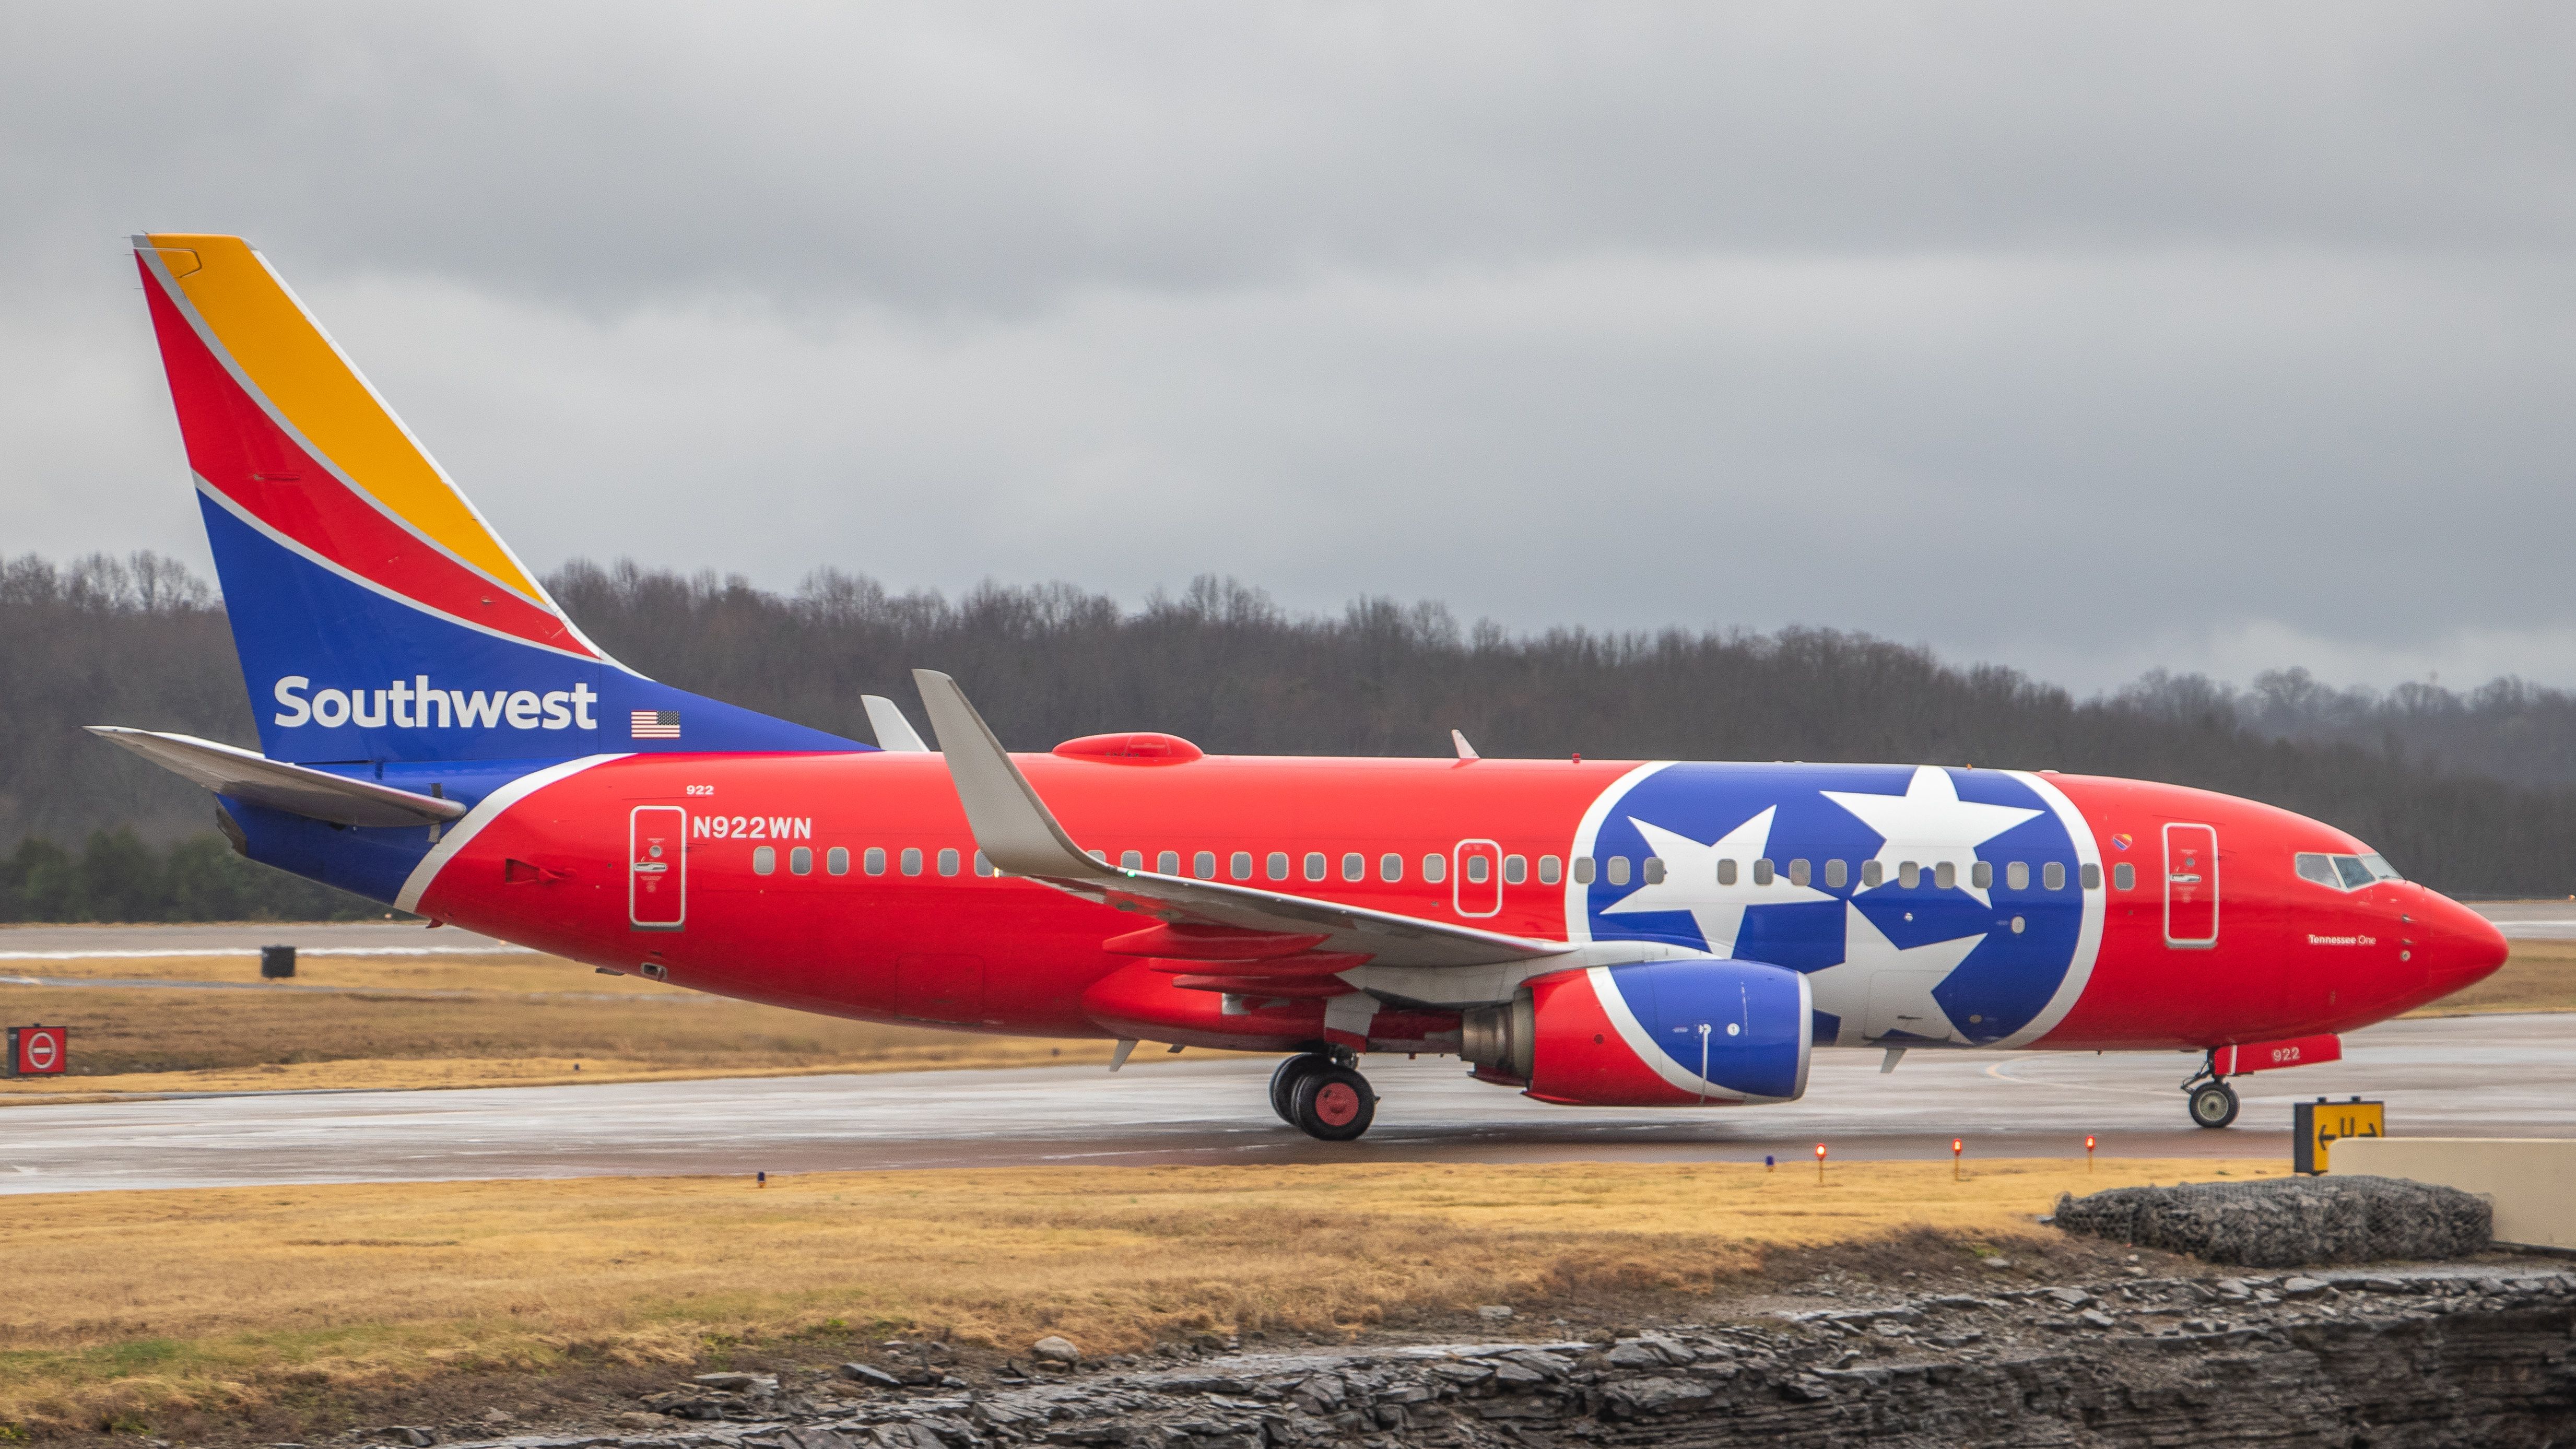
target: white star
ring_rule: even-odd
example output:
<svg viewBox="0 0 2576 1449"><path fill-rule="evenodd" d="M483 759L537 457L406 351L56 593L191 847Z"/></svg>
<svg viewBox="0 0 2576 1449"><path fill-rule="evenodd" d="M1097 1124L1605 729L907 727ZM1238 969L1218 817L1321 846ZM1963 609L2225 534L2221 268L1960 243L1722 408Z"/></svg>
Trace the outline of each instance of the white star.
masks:
<svg viewBox="0 0 2576 1449"><path fill-rule="evenodd" d="M1882 887L1897 883L1897 866L1911 860L1928 872L1945 862L1954 865L1958 888L1986 906L1991 904L1988 892L1972 883L1978 845L2042 813L2035 809L1961 802L1948 771L1937 767L1917 767L1904 796L1836 791L1820 792L1884 837L1876 859L1882 864Z"/></svg>
<svg viewBox="0 0 2576 1449"><path fill-rule="evenodd" d="M1767 885L1753 884L1752 861L1768 854L1768 842L1777 806L1765 809L1709 846L1631 816L1630 821L1645 839L1650 850L1666 864L1663 882L1646 885L1605 909L1604 914L1655 911L1690 911L1713 954L1731 957L1747 906L1833 900L1828 893L1790 883L1783 872ZM1715 862L1722 858L1738 861L1737 884L1720 885Z"/></svg>
<svg viewBox="0 0 2576 1449"><path fill-rule="evenodd" d="M1985 938L1982 933L1912 948L1899 948L1855 905L1847 905L1845 959L1840 964L1809 973L1814 1009L1839 1017L1838 1043L1853 1044L1899 1031L1910 1037L1938 1041L1966 1041L1932 994Z"/></svg>

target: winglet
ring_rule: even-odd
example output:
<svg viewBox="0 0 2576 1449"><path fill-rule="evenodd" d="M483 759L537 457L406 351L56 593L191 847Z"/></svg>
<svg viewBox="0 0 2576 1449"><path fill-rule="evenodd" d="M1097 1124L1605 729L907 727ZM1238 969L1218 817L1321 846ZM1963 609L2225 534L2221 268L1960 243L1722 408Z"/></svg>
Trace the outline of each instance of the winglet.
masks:
<svg viewBox="0 0 2576 1449"><path fill-rule="evenodd" d="M881 749L888 752L931 752L891 698L871 694L862 696L862 701L873 732Z"/></svg>
<svg viewBox="0 0 2576 1449"><path fill-rule="evenodd" d="M999 871L1023 876L1093 880L1120 879L1119 872L1087 856L1069 837L951 677L932 670L914 670L928 716L979 848Z"/></svg>
<svg viewBox="0 0 2576 1449"><path fill-rule="evenodd" d="M1458 758L1462 761L1477 761L1480 757L1464 735L1462 730L1453 728L1451 734Z"/></svg>

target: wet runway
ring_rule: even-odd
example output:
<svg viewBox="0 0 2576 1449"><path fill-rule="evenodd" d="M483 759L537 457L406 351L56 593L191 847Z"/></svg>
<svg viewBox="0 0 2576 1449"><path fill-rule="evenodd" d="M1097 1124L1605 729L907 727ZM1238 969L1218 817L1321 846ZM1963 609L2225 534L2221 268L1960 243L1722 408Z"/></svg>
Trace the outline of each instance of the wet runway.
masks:
<svg viewBox="0 0 2576 1449"><path fill-rule="evenodd" d="M1551 1107L1466 1079L1454 1059L1369 1063L1382 1100L1376 1129L1356 1145L1317 1144L1276 1121L1264 1102L1269 1062L1213 1058L1134 1065L1114 1076L1092 1067L431 1091L248 1094L0 1109L0 1193L66 1192L121 1188L611 1175L784 1173L884 1168L1404 1161L1716 1161L1803 1160L1823 1140L1837 1160L1944 1157L1955 1133L1976 1157L2077 1156L2088 1132L2113 1156L2287 1156L2290 1103L2301 1096L2361 1094L2388 1101L2391 1130L2420 1135L2576 1136L2576 1014L2401 1020L2351 1035L2345 1062L2238 1079L2247 1106L2236 1129L2212 1133L2188 1126L2176 1085L2194 1064L2183 1053L2115 1056L1916 1052L1885 1077L1876 1052L1819 1052L1807 1098L1783 1107L1662 1112Z"/></svg>
<svg viewBox="0 0 2576 1449"><path fill-rule="evenodd" d="M518 953L528 949L451 926L433 930L419 923L371 922L100 925L0 925L0 962L84 959L134 959L188 955L256 955L264 945L287 944L314 955L414 955Z"/></svg>
<svg viewBox="0 0 2576 1449"><path fill-rule="evenodd" d="M2495 923L2508 939L2561 940L2576 939L2576 900L2470 903L2472 908Z"/></svg>

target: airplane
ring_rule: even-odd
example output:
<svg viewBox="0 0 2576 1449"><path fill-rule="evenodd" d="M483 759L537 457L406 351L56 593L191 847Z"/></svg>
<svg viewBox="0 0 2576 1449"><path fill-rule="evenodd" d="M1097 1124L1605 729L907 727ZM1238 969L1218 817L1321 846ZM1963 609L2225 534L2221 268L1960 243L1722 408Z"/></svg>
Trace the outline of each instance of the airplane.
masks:
<svg viewBox="0 0 2576 1449"><path fill-rule="evenodd" d="M1475 1079L1569 1106L1748 1106L1800 1098L1817 1047L1879 1050L1885 1071L1916 1049L2197 1053L2184 1102L2201 1128L2233 1123L2245 1073L2336 1059L2343 1033L2428 1003L2493 973L2507 953L2497 928L2334 827L2248 799L2135 780L1964 766L1480 758L1460 733L1442 758L1225 757L1150 729L1067 740L1040 754L1007 751L951 676L915 671L935 750L884 696L865 701L877 747L651 681L592 642L444 473L258 252L230 235L149 234L133 246L257 721L260 749L104 725L97 733L215 792L219 826L242 855L422 916L619 973L803 1011L979 1032L1115 1040L1113 1070L1141 1041L1282 1055L1269 1095L1282 1120L1326 1142L1358 1139L1377 1114L1363 1059L1386 1052L1458 1056Z"/></svg>

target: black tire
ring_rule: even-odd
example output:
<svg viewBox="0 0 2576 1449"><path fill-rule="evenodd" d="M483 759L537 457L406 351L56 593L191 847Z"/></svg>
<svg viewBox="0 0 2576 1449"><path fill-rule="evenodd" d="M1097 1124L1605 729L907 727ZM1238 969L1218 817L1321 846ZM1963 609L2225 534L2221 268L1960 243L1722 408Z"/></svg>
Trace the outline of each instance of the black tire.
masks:
<svg viewBox="0 0 2576 1449"><path fill-rule="evenodd" d="M1294 1092L1298 1081L1307 1073L1333 1064L1330 1058L1314 1053L1306 1053L1285 1058L1274 1072L1269 1088L1269 1097L1273 1110L1283 1122L1296 1126L1294 1112Z"/></svg>
<svg viewBox="0 0 2576 1449"><path fill-rule="evenodd" d="M1327 1062L1297 1078L1293 1094L1291 1122L1302 1131L1323 1141L1353 1141L1365 1133L1373 1121L1375 1096L1363 1075L1348 1068Z"/></svg>
<svg viewBox="0 0 2576 1449"><path fill-rule="evenodd" d="M2195 1125L2205 1129L2222 1129L2230 1126L2238 1116L2240 1105L2237 1095L2224 1082L2209 1082L2193 1090L2189 1099L2189 1111Z"/></svg>

